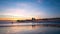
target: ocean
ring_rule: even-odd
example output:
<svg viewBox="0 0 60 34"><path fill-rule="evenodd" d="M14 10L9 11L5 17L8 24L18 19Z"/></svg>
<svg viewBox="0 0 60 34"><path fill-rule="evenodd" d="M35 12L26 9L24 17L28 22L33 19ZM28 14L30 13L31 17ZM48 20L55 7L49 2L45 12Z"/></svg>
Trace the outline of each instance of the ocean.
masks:
<svg viewBox="0 0 60 34"><path fill-rule="evenodd" d="M60 27L60 23L55 23L51 22L45 23L47 22L43 23L13 23L13 24L8 22L4 22L0 21L0 34L60 34ZM58 24L59 26L57 26Z"/></svg>
<svg viewBox="0 0 60 34"><path fill-rule="evenodd" d="M24 25L26 26L21 25L20 26L16 26L8 27L0 27L0 34L60 34L60 27L56 27L48 26L49 27L41 25L36 25L32 26L30 25L28 26Z"/></svg>

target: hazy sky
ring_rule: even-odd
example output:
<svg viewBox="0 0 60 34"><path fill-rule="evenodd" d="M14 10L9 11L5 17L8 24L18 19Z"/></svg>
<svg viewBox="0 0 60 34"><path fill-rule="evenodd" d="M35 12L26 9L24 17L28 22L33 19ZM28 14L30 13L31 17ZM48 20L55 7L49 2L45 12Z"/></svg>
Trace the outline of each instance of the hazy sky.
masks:
<svg viewBox="0 0 60 34"><path fill-rule="evenodd" d="M26 17L26 18L30 17L34 17L47 18L56 17L60 17L60 0L0 0L0 17L8 17L12 16L21 17ZM7 16L8 15L10 16Z"/></svg>

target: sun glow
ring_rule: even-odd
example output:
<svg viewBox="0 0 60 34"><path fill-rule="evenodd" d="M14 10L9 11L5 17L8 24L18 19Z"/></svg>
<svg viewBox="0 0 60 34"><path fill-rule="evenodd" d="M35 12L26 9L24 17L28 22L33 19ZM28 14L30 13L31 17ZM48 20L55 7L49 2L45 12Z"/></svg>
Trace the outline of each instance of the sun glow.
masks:
<svg viewBox="0 0 60 34"><path fill-rule="evenodd" d="M18 8L7 8L4 10L5 11L0 14L5 15L10 15L6 17L4 17L5 20L21 20L34 18L40 19L38 18L44 14L44 13L40 11L42 10L39 10L35 8L34 8L32 4L24 3L17 3L16 6ZM2 18L0 18L2 20L4 19Z"/></svg>

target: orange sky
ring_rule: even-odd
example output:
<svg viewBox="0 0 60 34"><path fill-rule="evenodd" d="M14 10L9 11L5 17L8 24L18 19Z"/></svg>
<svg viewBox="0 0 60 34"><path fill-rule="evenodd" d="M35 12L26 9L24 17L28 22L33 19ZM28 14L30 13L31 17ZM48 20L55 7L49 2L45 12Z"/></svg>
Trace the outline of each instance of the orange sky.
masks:
<svg viewBox="0 0 60 34"><path fill-rule="evenodd" d="M20 18L16 18L18 17L13 18L9 17L11 18L4 17L6 18L0 18L0 20L21 20L32 19L31 17L27 18L22 18L24 17ZM40 19L38 18L34 17L36 18L34 19Z"/></svg>
<svg viewBox="0 0 60 34"><path fill-rule="evenodd" d="M26 18L0 18L0 20L24 20Z"/></svg>

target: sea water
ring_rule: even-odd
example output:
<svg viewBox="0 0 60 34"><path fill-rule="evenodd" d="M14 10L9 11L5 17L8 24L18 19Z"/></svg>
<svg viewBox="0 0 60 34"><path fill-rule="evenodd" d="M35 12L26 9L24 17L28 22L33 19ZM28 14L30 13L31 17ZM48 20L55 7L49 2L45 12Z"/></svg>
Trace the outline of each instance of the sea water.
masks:
<svg viewBox="0 0 60 34"><path fill-rule="evenodd" d="M5 27L0 27L0 34L60 34L60 27L54 27L50 26L46 27L48 26L38 25L32 25L34 26L30 25L19 25L21 26L17 26Z"/></svg>

